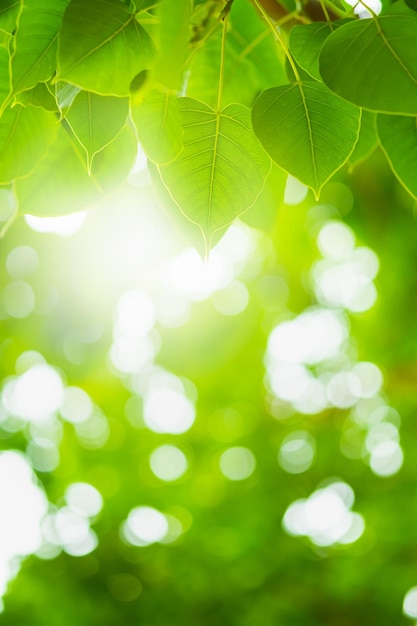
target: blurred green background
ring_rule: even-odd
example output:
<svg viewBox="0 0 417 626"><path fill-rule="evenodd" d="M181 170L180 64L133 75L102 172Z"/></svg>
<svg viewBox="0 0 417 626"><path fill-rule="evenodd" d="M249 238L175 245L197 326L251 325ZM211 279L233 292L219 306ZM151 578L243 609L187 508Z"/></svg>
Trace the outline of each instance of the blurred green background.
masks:
<svg viewBox="0 0 417 626"><path fill-rule="evenodd" d="M18 218L2 241L0 307L1 328L0 497L0 587L4 602L0 623L10 625L167 626L171 624L207 626L376 626L408 624L417 616L417 554L416 305L417 231L415 203L395 181L379 151L364 164L341 172L326 186L319 202L298 182L275 171L274 193L263 197L262 228L252 228L251 210L226 230L206 262L198 255L199 239L193 231L186 239L179 223L159 208L145 167L138 166L129 183L86 213L51 219ZM13 209L8 192L1 189L0 216L5 223Z"/></svg>

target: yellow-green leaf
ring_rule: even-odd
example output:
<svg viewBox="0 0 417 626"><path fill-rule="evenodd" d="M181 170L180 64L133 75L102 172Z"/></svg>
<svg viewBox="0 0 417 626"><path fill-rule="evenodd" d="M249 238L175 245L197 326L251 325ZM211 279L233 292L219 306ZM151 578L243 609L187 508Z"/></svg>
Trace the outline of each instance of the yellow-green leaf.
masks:
<svg viewBox="0 0 417 626"><path fill-rule="evenodd" d="M69 82L83 89L105 95L128 96L131 81L138 73L149 66L154 49L152 41L145 28L138 23L135 13L127 6L118 0L73 0L65 13L59 43L59 79Z"/></svg>
<svg viewBox="0 0 417 626"><path fill-rule="evenodd" d="M217 112L201 102L190 98L180 98L178 102L184 129L184 148L179 157L170 163L159 167L160 174L173 199L184 215L200 227L209 244L213 233L230 223L237 217L253 205L261 191L271 167L270 161L252 130L249 110L242 105L232 104Z"/></svg>

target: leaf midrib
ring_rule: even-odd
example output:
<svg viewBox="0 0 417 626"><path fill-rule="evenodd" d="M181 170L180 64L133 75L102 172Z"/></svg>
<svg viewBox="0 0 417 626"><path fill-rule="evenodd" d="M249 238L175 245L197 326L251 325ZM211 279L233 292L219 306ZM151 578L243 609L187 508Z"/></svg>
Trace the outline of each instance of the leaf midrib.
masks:
<svg viewBox="0 0 417 626"><path fill-rule="evenodd" d="M297 85L299 89L305 113L307 124L308 131L310 142L310 147L313 169L316 190L320 189L319 188L316 160L314 146L313 132L312 129L311 120L307 103L307 99L301 82L298 82Z"/></svg>
<svg viewBox="0 0 417 626"><path fill-rule="evenodd" d="M380 20L376 18L375 20L374 20L379 34L383 42L397 62L404 71L409 78L413 82L417 85L417 79L416 79L397 53L395 49L392 47L380 25ZM390 17L389 15L385 17Z"/></svg>

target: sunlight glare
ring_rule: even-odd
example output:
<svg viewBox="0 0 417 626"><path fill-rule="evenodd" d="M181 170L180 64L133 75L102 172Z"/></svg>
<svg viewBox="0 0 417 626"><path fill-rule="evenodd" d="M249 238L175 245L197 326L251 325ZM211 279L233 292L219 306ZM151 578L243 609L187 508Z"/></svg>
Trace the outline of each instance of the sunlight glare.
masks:
<svg viewBox="0 0 417 626"><path fill-rule="evenodd" d="M29 369L20 376L6 383L3 393L3 400L6 410L10 413L30 422L39 422L46 419L60 408L64 397L64 388L62 380L60 376L56 370L47 364L36 364Z"/></svg>
<svg viewBox="0 0 417 626"><path fill-rule="evenodd" d="M153 473L162 480L169 482L179 479L186 471L188 467L188 462L184 453L177 447L170 445L162 445L153 451L150 457L150 466Z"/></svg>
<svg viewBox="0 0 417 626"><path fill-rule="evenodd" d="M88 212L79 212L68 215L55 217L41 217L28 214L24 216L26 222L31 229L37 232L42 233L55 234L62 237L67 237L76 233L83 226L87 213Z"/></svg>
<svg viewBox="0 0 417 626"><path fill-rule="evenodd" d="M140 506L131 510L125 523L123 524L122 531L126 540L136 546L145 546L162 541L166 536L169 529L168 520L164 514L152 507L148 506Z"/></svg>
<svg viewBox="0 0 417 626"><path fill-rule="evenodd" d="M357 523L359 517L363 520L361 516L350 511L354 498L353 490L345 483L338 481L317 490L308 498L295 501L287 508L283 520L284 529L290 534L298 536L308 536L313 543L318 546L329 546L339 543L345 543L356 541L361 535L365 526Z"/></svg>

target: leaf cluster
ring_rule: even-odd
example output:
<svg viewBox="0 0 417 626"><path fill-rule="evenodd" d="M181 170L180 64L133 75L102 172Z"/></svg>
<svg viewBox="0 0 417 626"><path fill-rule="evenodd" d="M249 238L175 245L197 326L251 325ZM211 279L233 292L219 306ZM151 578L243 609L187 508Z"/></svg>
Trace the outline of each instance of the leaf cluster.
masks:
<svg viewBox="0 0 417 626"><path fill-rule="evenodd" d="M302 181L318 196L323 187L345 163L351 167L368 156L379 143L397 177L412 196L417 197L416 168L417 64L417 14L403 1L383 5L379 16L361 0L355 10L343 2L323 0L317 5L261 0L160 1L140 0L38 0L4 0L0 10L0 185L13 188L19 212L40 215L61 215L86 208L127 177L136 159L138 141L153 166L155 182L170 206L199 226L209 246L215 233L252 207L261 217L263 196L276 187L276 166Z"/></svg>

